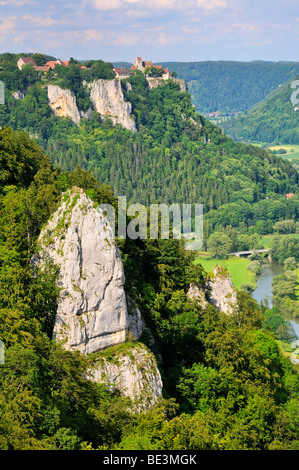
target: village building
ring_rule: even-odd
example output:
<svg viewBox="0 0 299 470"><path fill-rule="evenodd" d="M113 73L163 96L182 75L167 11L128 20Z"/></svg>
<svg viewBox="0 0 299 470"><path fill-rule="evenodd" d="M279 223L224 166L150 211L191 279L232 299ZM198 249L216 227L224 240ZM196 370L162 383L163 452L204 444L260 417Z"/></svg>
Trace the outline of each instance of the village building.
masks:
<svg viewBox="0 0 299 470"><path fill-rule="evenodd" d="M55 61L48 61L46 64L46 66L50 66L48 67L52 69L50 70L54 70L57 64L58 65L67 66L68 68L69 64L69 60L57 60Z"/></svg>
<svg viewBox="0 0 299 470"><path fill-rule="evenodd" d="M287 199L289 199L293 197L294 195L294 193L289 193L287 194L286 195Z"/></svg>
<svg viewBox="0 0 299 470"><path fill-rule="evenodd" d="M18 61L17 60L17 65L20 71L26 65L30 64L34 67L37 67L37 65L34 60L30 57L20 57Z"/></svg>
<svg viewBox="0 0 299 470"><path fill-rule="evenodd" d="M131 68L131 70L139 70L144 73L145 73L145 70L150 67L153 67L157 69L161 69L164 68L160 65L155 65L151 62L153 61L143 61L141 57L137 57L134 63ZM161 77L162 79L166 80L170 79L170 74L168 69L166 68L167 69L163 69L163 73Z"/></svg>
<svg viewBox="0 0 299 470"><path fill-rule="evenodd" d="M46 72L50 69L50 67L46 65L42 66L36 66L34 67L35 71L39 71Z"/></svg>
<svg viewBox="0 0 299 470"><path fill-rule="evenodd" d="M118 67L120 68L115 68L113 69L116 75L116 78L121 79L129 78L131 75L131 73L127 68L123 67Z"/></svg>
<svg viewBox="0 0 299 470"><path fill-rule="evenodd" d="M46 72L49 70L49 66L46 65L42 66L38 66L32 58L33 57L22 57L17 61L17 65L20 71L26 65L31 64L35 71L39 71Z"/></svg>

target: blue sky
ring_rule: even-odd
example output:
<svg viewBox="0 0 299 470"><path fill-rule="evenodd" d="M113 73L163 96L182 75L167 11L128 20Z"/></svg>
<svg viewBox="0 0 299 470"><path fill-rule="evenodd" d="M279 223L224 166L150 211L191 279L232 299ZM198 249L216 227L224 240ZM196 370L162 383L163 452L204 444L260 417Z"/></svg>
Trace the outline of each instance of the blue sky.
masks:
<svg viewBox="0 0 299 470"><path fill-rule="evenodd" d="M137 55L154 62L167 61L236 60L242 61L257 60L298 60L299 24L299 0L72 0L68 1L56 0L0 0L0 52L43 52L62 59L67 59L71 56L78 59L100 59L114 61L122 60L133 62Z"/></svg>

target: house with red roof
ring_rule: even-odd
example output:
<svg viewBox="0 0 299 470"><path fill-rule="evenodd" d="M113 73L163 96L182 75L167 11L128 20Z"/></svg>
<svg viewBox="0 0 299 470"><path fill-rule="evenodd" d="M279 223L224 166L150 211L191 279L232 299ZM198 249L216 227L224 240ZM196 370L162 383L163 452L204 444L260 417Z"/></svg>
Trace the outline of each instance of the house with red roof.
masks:
<svg viewBox="0 0 299 470"><path fill-rule="evenodd" d="M50 67L45 65L43 66L38 66L34 67L35 71L39 71L46 72L48 71Z"/></svg>
<svg viewBox="0 0 299 470"><path fill-rule="evenodd" d="M113 69L116 75L116 78L121 79L129 78L131 75L131 73L127 68L123 67L118 67Z"/></svg>
<svg viewBox="0 0 299 470"><path fill-rule="evenodd" d="M46 64L46 66L50 66L48 67L52 69L50 70L54 70L57 64L58 65L67 66L68 68L69 64L69 60L57 60L55 61L48 61Z"/></svg>
<svg viewBox="0 0 299 470"><path fill-rule="evenodd" d="M30 64L34 67L37 67L37 65L33 59L31 58L33 57L20 57L18 61L17 60L17 65L20 71L21 69L22 71L23 66Z"/></svg>

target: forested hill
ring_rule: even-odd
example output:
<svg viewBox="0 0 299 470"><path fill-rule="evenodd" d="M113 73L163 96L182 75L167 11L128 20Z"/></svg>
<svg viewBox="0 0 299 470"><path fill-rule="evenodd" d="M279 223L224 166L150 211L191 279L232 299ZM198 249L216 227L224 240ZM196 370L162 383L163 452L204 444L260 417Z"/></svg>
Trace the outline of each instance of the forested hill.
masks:
<svg viewBox="0 0 299 470"><path fill-rule="evenodd" d="M295 90L290 86L297 77L293 77L293 79L280 86L259 103L251 108L248 112L231 120L224 122L221 124L226 133L236 140L248 142L262 142L280 144L278 143L289 144L299 144L299 107L292 103L291 96Z"/></svg>
<svg viewBox="0 0 299 470"><path fill-rule="evenodd" d="M5 348L5 361L0 363L0 450L152 450L298 450L298 395L299 383L298 368L282 355L276 340L283 332L287 334L285 323L277 323L278 314L270 319L271 311L262 309L244 290L237 293L238 309L232 316L220 312L210 304L204 310L186 294L191 283L202 285L205 274L200 265L195 266L179 240L119 241L126 274L126 292L135 293L141 303L141 312L152 333L144 338L153 346L152 336L163 375L163 396L151 407L137 414L131 400L117 391L110 391L106 384L90 380L96 361L95 353L86 356L78 351L65 349L60 342L51 340L60 288L56 284L60 267L48 263L33 272L32 256L38 252L38 235L60 203L62 192L77 185L91 195L95 203L104 202L113 203L113 196L88 173L79 169L66 173L54 170L49 160L25 133L15 133L10 129L1 129L0 134L0 339ZM98 359L116 364L120 354L132 356L131 348L139 345L131 337L127 342L101 351ZM60 222L67 225L65 217Z"/></svg>
<svg viewBox="0 0 299 470"><path fill-rule="evenodd" d="M295 76L299 73L299 62L263 62L259 61L247 62L225 61L208 61L204 62L166 62L161 65L168 67L170 71L175 71L178 77L184 78L187 82L189 91L192 96L192 101L198 111L203 114L218 111L222 114L230 114L247 110L252 106L260 101L279 86Z"/></svg>
<svg viewBox="0 0 299 470"><path fill-rule="evenodd" d="M57 117L48 105L47 86L58 81L61 87L71 89L81 110L85 111L90 102L88 94L82 85L83 77L100 78L111 78L112 64L97 63L83 70L76 63L57 70L55 74L45 76L27 68L19 71L13 61L8 61L8 65L4 63L0 77L6 85L6 104L0 107L0 126L10 126L16 130L27 130L50 156L54 165L68 171L78 166L92 172L100 183L111 185L116 195L126 195L128 202L148 204L156 201L167 203L203 203L206 216L212 230L219 226L233 226L263 224L263 230L270 231L274 223L283 218L298 217L298 172L291 164L259 148L234 142L217 127L197 113L191 102L190 93L181 91L178 84L170 80L150 90L143 74L139 73L127 80L129 86L123 81L123 96L132 106L132 115L138 131L134 133L118 125L114 126L109 119L104 119L94 110L88 120L82 118L78 126L69 119ZM24 99L16 99L12 93L21 90L25 90ZM286 199L287 192L296 194L290 201Z"/></svg>
<svg viewBox="0 0 299 470"><path fill-rule="evenodd" d="M163 394L153 406L137 413L130 398L108 388L106 383L90 380L96 361L117 363L119 355L132 355L131 348L139 345L134 336L127 334L126 342L85 356L78 350L66 350L60 342L53 340L53 331L61 287L60 268L46 259L39 267L34 261L41 248L39 237L42 229L46 229L48 244L60 251L53 232L46 225L69 195L64 193L75 186L81 188L95 205L102 203L116 204L115 197L126 195L129 202L204 202L206 222L210 231L220 224L228 239L236 240L238 226L243 244L252 224L261 233L272 230L273 221L299 218L298 173L293 166L263 150L249 145L235 143L218 128L197 113L191 103L191 96L174 81L164 82L150 90L144 76L138 73L122 85L124 99L131 104L136 133L115 124L94 110L76 124L71 119L56 116L49 105L47 90L49 83L69 89L81 112L92 104L82 80L110 79L114 76L111 64L97 61L84 70L75 60L69 66L45 75L28 66L18 71L13 54L1 60L0 80L4 80L6 104L0 106L0 278L0 340L5 349L5 360L0 360L0 450L190 450L295 450L299 448L298 422L299 368L283 355L277 341L283 337L288 343L293 339L283 318L256 302L243 288L235 294L237 303L231 316L221 312L210 303L202 305L190 296L190 286L202 288L209 279L201 264L194 264L196 253L185 250L182 241L173 239L117 240L124 268L126 296L138 305L147 329L142 340L156 356L163 380ZM65 213L54 231L70 225ZM80 313L77 321L85 338L85 327ZM77 227L73 226L78 248L81 241ZM82 245L77 253L82 267ZM295 194L290 200L286 198L287 191ZM77 273L84 280L84 269Z"/></svg>

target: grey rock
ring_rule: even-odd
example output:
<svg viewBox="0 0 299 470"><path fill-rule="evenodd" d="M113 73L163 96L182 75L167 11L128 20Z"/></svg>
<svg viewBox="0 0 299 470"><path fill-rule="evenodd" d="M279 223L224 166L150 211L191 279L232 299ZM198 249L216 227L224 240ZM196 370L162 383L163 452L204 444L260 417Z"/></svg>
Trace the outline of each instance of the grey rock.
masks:
<svg viewBox="0 0 299 470"><path fill-rule="evenodd" d="M92 202L80 189L64 195L64 200L58 210L53 216L40 236L40 241L43 251L43 257L50 257L60 268L59 286L61 287L54 330L54 338L63 341L66 349L77 349L85 354L93 352L112 345L125 342L128 325L127 307L124 286L125 279L119 250L113 239L108 238L113 236L101 210L94 207Z"/></svg>
<svg viewBox="0 0 299 470"><path fill-rule="evenodd" d="M65 90L56 85L48 85L48 96L49 104L51 108L57 116L62 117L70 117L74 123L79 124L80 120L80 113L77 106L76 99L72 94L70 90Z"/></svg>
<svg viewBox="0 0 299 470"><path fill-rule="evenodd" d="M207 284L201 288L194 284L190 285L188 293L189 298L198 302L202 308L206 308L209 303L219 310L227 314L232 314L237 305L237 295L229 273L217 265L213 271L211 278Z"/></svg>
<svg viewBox="0 0 299 470"><path fill-rule="evenodd" d="M107 384L111 389L119 388L123 394L131 397L141 408L151 405L162 392L162 382L155 357L140 343L129 350L125 344L129 330L136 340L142 335L145 326L139 309L129 301L130 314L128 314L127 300L124 288L125 280L122 262L119 250L113 238L113 233L100 208L96 208L94 204L80 188L74 188L62 195L61 204L40 234L39 241L39 251L32 261L33 266L41 266L48 260L53 261L59 268L58 284L60 288L53 337L57 341L61 341L65 349L77 350L84 354L96 353L100 355L102 350L111 347L122 349L117 362L112 362L102 359L93 371L92 379Z"/></svg>
<svg viewBox="0 0 299 470"><path fill-rule="evenodd" d="M93 379L98 382L108 384L109 390L112 391L119 389L123 395L129 396L133 401L137 410L144 409L152 405L162 393L163 386L160 372L157 367L156 360L153 354L143 346L139 344L128 349L128 350L114 354L113 360L109 360L104 356L100 357L96 362L96 366L93 375Z"/></svg>
<svg viewBox="0 0 299 470"><path fill-rule="evenodd" d="M90 89L90 97L97 112L103 117L109 117L114 124L120 124L125 128L135 132L136 130L136 125L131 116L132 108L131 102L125 102L120 80L115 79L109 80L100 79L88 85Z"/></svg>

